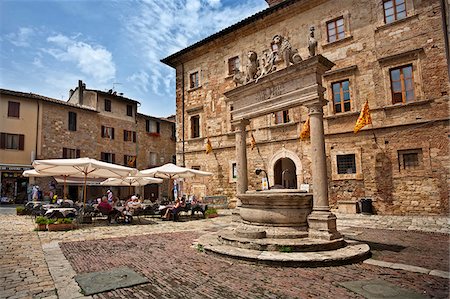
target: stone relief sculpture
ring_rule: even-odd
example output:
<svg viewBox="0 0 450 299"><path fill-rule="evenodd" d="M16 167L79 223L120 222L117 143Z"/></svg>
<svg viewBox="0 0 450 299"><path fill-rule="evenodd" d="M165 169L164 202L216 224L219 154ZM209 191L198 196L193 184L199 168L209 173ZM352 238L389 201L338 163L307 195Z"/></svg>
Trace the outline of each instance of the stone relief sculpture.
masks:
<svg viewBox="0 0 450 299"><path fill-rule="evenodd" d="M309 57L312 57L316 55L317 47L318 45L317 41L314 36L314 30L315 30L314 26L311 26L310 28L310 32L308 38L308 43Z"/></svg>
<svg viewBox="0 0 450 299"><path fill-rule="evenodd" d="M286 67L290 66L292 64L296 64L303 60L299 54L297 49L292 49L292 47L289 41L284 37L280 35L275 35L272 41L272 45L276 45L278 50L278 57L282 59L284 62Z"/></svg>
<svg viewBox="0 0 450 299"><path fill-rule="evenodd" d="M256 52L252 50L247 53L248 63L247 63L245 72L237 71L232 78L236 85L241 85L253 81L257 83L259 79L276 70L280 60L283 61L286 67L300 62L302 59L297 49L293 49L289 41L284 37L280 35L275 35L272 40L271 45L271 50L265 50L260 62Z"/></svg>

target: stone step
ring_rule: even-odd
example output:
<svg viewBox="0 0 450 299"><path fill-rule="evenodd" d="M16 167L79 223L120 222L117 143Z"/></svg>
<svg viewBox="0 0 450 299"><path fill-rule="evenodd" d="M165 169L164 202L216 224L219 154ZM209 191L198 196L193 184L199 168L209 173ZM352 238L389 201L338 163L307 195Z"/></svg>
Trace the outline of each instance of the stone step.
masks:
<svg viewBox="0 0 450 299"><path fill-rule="evenodd" d="M334 250L307 252L293 252L263 251L249 249L236 247L229 245L220 243L217 232L201 236L197 242L203 247L206 252L228 257L254 262L288 266L315 267L339 265L359 262L370 257L370 250L369 245L352 241L347 243L345 247Z"/></svg>
<svg viewBox="0 0 450 299"><path fill-rule="evenodd" d="M312 252L332 250L344 247L346 243L342 238L330 241L307 238L308 234L307 231L303 237L304 238L291 239L293 238L286 239L270 238L254 239L237 236L232 232L221 232L218 237L223 245L229 245L245 249L249 249L261 251L276 251L280 252L284 251L295 252Z"/></svg>

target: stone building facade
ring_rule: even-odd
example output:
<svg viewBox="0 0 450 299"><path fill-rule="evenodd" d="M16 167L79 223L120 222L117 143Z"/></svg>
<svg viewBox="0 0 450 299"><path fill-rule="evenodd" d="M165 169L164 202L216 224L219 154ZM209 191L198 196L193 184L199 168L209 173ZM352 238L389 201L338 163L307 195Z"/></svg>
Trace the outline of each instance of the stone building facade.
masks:
<svg viewBox="0 0 450 299"><path fill-rule="evenodd" d="M352 0L335 1L317 0L268 1L269 8L248 18L162 60L176 69L177 129L177 163L215 173L208 183L191 180L191 193L202 192L207 195L225 195L231 201L235 197L236 181L236 161L234 129L231 125L230 113L234 104L227 101L223 93L236 87L233 77L235 70L246 72L248 51L256 51L261 66L264 54L276 51L270 44L275 34L285 37L304 59L309 56L308 46L311 26L314 26L314 37L318 44L317 52L336 64L322 77L328 102L324 107L324 120L330 203L334 207L354 209L359 199L368 198L372 200L375 213L400 215L411 214L431 215L448 213L449 160L448 133L448 102L449 98L448 49L444 21L449 16L439 0L356 1ZM248 127L248 163L249 189L261 189L261 175L255 175L255 169L260 168L267 172L270 185L280 185L285 188L312 188L310 141L299 139L300 131L308 116L306 107L297 107L252 120ZM352 131L360 111L367 100L373 122L356 134ZM213 149L213 153L205 154L205 144L209 138Z"/></svg>
<svg viewBox="0 0 450 299"><path fill-rule="evenodd" d="M137 112L137 101L132 100L115 93L89 89L80 81L78 87L70 91L70 96L67 102L33 94L14 91L0 90L2 107L11 97L20 100L23 116L30 114L30 119L36 119L23 126L5 126L6 130L18 131L26 131L27 156L25 160L11 159L30 168L33 159L50 159L88 157L112 163L144 169L170 162L175 154L175 142L173 138L174 122L164 118L151 117ZM168 185L166 181L161 185L151 185L141 190L132 190L144 195L145 198L167 196ZM49 191L51 178L31 178L31 183L39 184L44 193ZM161 134L151 137L145 120L150 118L156 123ZM88 191L88 197L97 197L105 192L107 187L90 187ZM74 185L69 187L69 194L72 198L81 197L81 187ZM129 192L128 188L111 187L118 196L126 196ZM149 152L155 153L165 159L158 159L155 163L151 163ZM10 154L11 150L1 150L3 163L3 152ZM17 155L22 150L14 150ZM19 179L27 181L18 174ZM84 90L81 97L79 90ZM29 155L32 150L34 155ZM24 170L20 169L19 174Z"/></svg>

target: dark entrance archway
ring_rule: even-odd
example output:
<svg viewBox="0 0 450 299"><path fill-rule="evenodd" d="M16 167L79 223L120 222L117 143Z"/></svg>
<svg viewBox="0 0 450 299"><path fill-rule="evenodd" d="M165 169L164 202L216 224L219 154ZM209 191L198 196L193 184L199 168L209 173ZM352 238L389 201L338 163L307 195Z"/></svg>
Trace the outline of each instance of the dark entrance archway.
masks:
<svg viewBox="0 0 450 299"><path fill-rule="evenodd" d="M281 158L275 163L274 168L274 181L275 185L283 186L283 188L290 189L297 189L297 183L296 168L295 164L291 159L287 158Z"/></svg>

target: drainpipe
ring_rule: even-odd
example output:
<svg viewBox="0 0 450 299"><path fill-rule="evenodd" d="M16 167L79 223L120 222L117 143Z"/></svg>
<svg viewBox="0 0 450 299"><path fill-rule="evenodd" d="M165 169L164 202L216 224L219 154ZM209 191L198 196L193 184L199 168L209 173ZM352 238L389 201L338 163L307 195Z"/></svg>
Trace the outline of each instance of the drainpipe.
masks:
<svg viewBox="0 0 450 299"><path fill-rule="evenodd" d="M182 166L185 167L185 78L184 65L182 62L181 66L182 76Z"/></svg>
<svg viewBox="0 0 450 299"><path fill-rule="evenodd" d="M449 36L448 36L450 32L449 31L448 16L448 8L445 2L445 0L441 0L440 2L441 6L442 20L442 25L444 33L444 39L446 54L448 70L448 74L450 78L450 61Z"/></svg>

